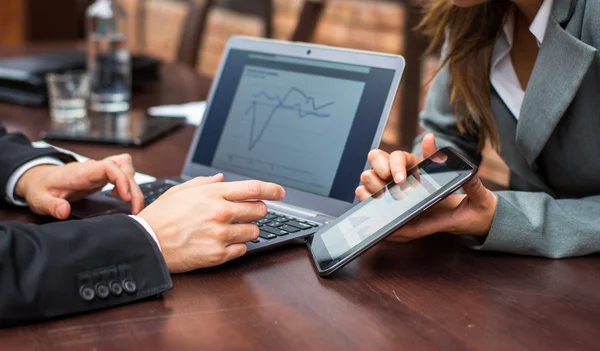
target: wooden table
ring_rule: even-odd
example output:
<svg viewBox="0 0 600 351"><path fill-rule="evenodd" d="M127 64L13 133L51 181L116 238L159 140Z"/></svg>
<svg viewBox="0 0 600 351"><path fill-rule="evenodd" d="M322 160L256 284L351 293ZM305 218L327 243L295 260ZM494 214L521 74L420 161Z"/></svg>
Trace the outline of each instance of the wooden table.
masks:
<svg viewBox="0 0 600 351"><path fill-rule="evenodd" d="M223 266L173 277L175 289L164 294L163 298L73 317L0 331L0 350L245 350L596 350L600 349L597 333L600 329L600 270L597 256L559 261L470 251L456 238L446 234L407 244L383 242L330 279L320 279L315 275L307 250L301 246L293 246L255 256L244 257ZM71 143L59 143L77 152L97 158L125 151L132 154L138 170L161 177L180 173L194 128L187 127L143 149L131 149ZM179 66L167 65L163 69L161 83L135 95L134 106L141 107L166 103L179 103L204 98L210 82ZM30 109L0 103L0 120L11 130L21 129L31 138L37 139L39 131L49 125L47 109ZM24 210L0 207L0 219L40 223L47 221Z"/></svg>

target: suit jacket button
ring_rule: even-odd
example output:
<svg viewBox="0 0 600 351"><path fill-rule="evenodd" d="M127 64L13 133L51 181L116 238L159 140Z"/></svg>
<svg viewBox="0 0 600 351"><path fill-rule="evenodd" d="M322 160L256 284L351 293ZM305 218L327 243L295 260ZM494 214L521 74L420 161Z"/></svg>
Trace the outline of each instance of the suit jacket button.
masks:
<svg viewBox="0 0 600 351"><path fill-rule="evenodd" d="M81 297L84 301L92 301L95 297L96 294L92 288L88 286L82 285L79 292Z"/></svg>
<svg viewBox="0 0 600 351"><path fill-rule="evenodd" d="M137 286L135 282L133 280L129 279L125 279L124 281L123 279L122 286L123 288L126 292L131 294L136 292L137 290Z"/></svg>
<svg viewBox="0 0 600 351"><path fill-rule="evenodd" d="M123 290L122 286L116 281L111 281L109 284L110 291L111 291L113 295L118 296L119 296L122 294Z"/></svg>
<svg viewBox="0 0 600 351"><path fill-rule="evenodd" d="M97 296L103 299L107 298L108 297L110 293L109 289L106 285L101 283L97 283L95 287L95 291Z"/></svg>

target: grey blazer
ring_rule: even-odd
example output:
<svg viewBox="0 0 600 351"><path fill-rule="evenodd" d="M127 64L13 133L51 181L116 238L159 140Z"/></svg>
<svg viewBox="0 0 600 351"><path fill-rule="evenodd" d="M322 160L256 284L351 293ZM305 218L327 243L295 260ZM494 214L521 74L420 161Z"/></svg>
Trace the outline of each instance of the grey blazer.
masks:
<svg viewBox="0 0 600 351"><path fill-rule="evenodd" d="M491 101L501 142L501 156L511 169L510 190L498 192L498 205L491 229L485 241L467 237L468 245L475 249L498 251L555 258L584 255L600 251L600 53L600 0L576 0L574 11L570 11L570 0L555 0L551 19L526 91L518 122L494 90ZM437 138L438 147L452 146L462 151L478 164L482 160L477 148L477 136L461 135L456 126L453 107L449 101L449 77L447 69L443 69L434 80L421 116L421 125L428 132L433 132ZM422 135L415 142L414 152L420 154Z"/></svg>

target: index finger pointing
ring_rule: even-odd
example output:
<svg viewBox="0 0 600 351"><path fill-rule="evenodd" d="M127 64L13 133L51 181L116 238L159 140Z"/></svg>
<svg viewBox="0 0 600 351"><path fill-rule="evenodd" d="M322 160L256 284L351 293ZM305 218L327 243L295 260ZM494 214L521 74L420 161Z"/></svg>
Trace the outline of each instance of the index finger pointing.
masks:
<svg viewBox="0 0 600 351"><path fill-rule="evenodd" d="M220 193L224 199L231 201L262 200L272 200L277 201L282 199L285 195L285 190L280 185L254 180L242 181L216 184L220 187Z"/></svg>
<svg viewBox="0 0 600 351"><path fill-rule="evenodd" d="M112 161L106 161L106 176L111 183L114 184L122 199L126 201L132 201L131 184L127 175L117 164Z"/></svg>
<svg viewBox="0 0 600 351"><path fill-rule="evenodd" d="M133 161L131 156L126 153L118 155L114 156L112 156L105 159L108 160L115 162L128 176L133 177L135 176L135 169L133 165Z"/></svg>
<svg viewBox="0 0 600 351"><path fill-rule="evenodd" d="M390 154L390 169L394 179L395 183L403 183L406 179L406 173L408 169L410 169L419 163L419 158L412 154L406 152L400 151L395 151Z"/></svg>
<svg viewBox="0 0 600 351"><path fill-rule="evenodd" d="M131 203L131 206L132 214L137 215L144 207L144 195L141 190L139 186L132 177L130 180Z"/></svg>

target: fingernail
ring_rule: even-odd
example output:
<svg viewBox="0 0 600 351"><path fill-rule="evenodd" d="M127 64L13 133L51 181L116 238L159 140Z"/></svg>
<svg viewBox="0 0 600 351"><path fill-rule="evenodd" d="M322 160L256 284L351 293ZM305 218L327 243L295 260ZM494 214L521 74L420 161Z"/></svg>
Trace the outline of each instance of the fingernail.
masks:
<svg viewBox="0 0 600 351"><path fill-rule="evenodd" d="M67 214L66 211L67 211L66 207L67 205L65 204L63 204L59 206L57 210L57 217L60 218L65 218Z"/></svg>
<svg viewBox="0 0 600 351"><path fill-rule="evenodd" d="M394 179L396 183L399 183L403 181L404 179L404 175L400 172L399 172L395 174Z"/></svg>

